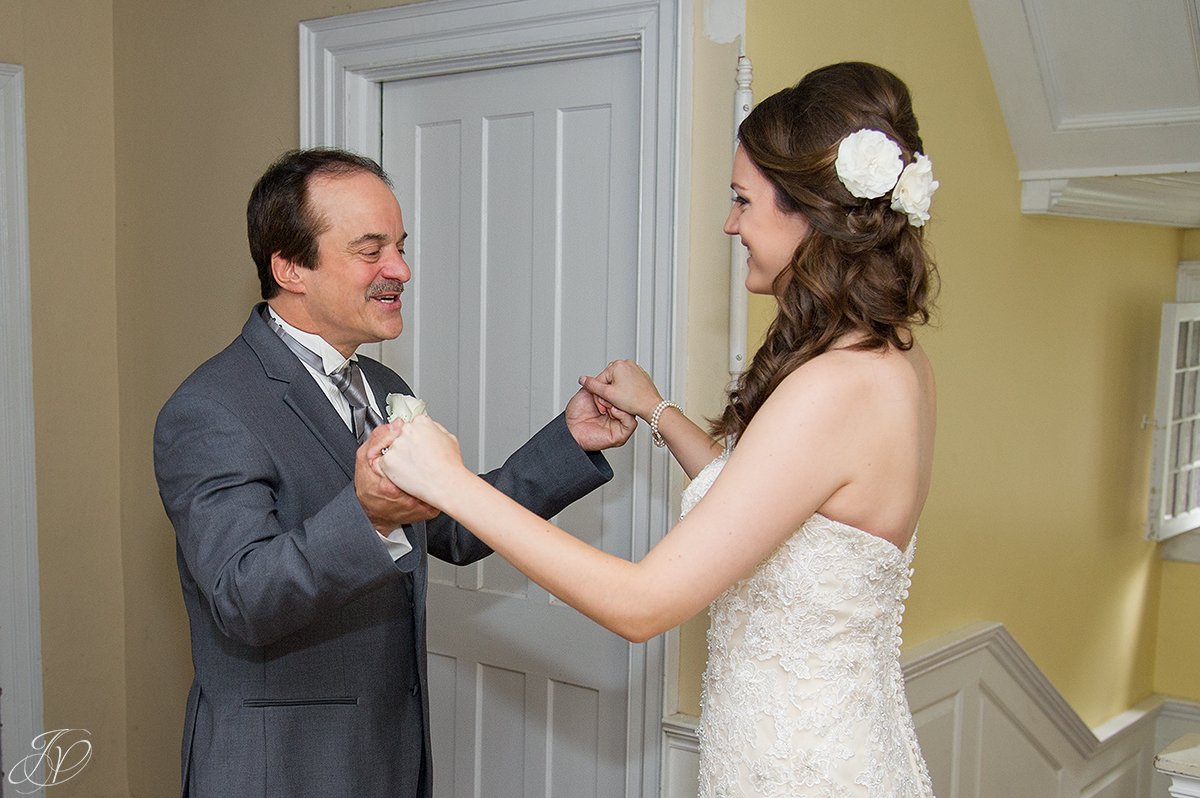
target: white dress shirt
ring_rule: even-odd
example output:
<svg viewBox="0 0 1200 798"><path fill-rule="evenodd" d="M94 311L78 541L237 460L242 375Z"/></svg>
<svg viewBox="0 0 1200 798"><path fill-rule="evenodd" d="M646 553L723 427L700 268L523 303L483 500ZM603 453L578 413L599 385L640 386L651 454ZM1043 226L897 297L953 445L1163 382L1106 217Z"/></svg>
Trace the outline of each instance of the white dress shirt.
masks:
<svg viewBox="0 0 1200 798"><path fill-rule="evenodd" d="M328 375L338 372L351 360L356 360L358 356L352 355L348 360L330 344L318 335L299 330L284 320L268 305L268 311L284 330L303 346L318 355L322 360L324 372L313 369L305 360L301 362L338 412L349 429L353 430L352 412L348 401L334 382ZM391 530L387 535L377 530L386 545L393 560L399 559L413 549L402 527ZM364 386L368 401L381 418L386 418L386 414L380 412L365 373L363 373Z"/></svg>

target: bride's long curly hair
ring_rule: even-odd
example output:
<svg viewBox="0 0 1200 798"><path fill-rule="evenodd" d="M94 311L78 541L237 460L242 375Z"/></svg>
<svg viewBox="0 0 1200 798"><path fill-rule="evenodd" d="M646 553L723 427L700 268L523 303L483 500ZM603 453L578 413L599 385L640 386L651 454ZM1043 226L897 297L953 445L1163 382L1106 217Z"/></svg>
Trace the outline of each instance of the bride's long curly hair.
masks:
<svg viewBox="0 0 1200 798"><path fill-rule="evenodd" d="M937 271L923 243L923 228L910 225L906 214L891 209L891 192L877 199L855 198L840 181L834 168L839 144L844 137L866 127L881 131L898 144L906 165L923 149L907 86L888 70L864 62L833 64L810 73L794 86L764 99L741 123L738 134L742 151L774 187L776 200L782 211L802 214L811 228L772 285L780 308L753 360L730 391L723 414L710 422L714 437L737 440L766 399L788 374L828 349L841 337L851 333L859 338L851 347L859 350L908 349L912 347L911 326L929 322L937 289Z"/></svg>

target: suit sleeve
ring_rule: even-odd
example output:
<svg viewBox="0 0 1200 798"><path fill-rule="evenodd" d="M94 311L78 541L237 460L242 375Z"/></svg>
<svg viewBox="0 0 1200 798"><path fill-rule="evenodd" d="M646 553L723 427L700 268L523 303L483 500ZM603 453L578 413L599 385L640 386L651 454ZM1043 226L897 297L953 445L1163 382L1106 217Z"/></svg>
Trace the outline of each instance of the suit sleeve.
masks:
<svg viewBox="0 0 1200 798"><path fill-rule="evenodd" d="M329 491L330 500L310 514L294 515L307 519L294 528L283 528L279 520L279 502L299 499L283 496L279 471L266 446L231 411L212 398L176 394L161 411L155 432L154 459L160 495L175 529L185 584L190 577L206 602L219 629L227 636L253 646L267 645L307 625L324 612L352 601L396 575L394 564L357 500L352 481Z"/></svg>
<svg viewBox="0 0 1200 798"><path fill-rule="evenodd" d="M602 454L582 450L568 429L564 415L560 414L507 459L501 467L482 476L485 480L533 512L545 518L551 517L573 502L610 480L614 474ZM450 516L443 514L427 522L429 554L458 565L471 563L491 553L491 549Z"/></svg>

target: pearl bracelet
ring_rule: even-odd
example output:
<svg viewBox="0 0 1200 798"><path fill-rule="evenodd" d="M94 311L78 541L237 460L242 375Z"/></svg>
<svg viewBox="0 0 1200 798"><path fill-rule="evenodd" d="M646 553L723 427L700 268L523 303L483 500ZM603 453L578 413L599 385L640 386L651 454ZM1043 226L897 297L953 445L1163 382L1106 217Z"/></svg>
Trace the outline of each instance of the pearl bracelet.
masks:
<svg viewBox="0 0 1200 798"><path fill-rule="evenodd" d="M677 404L667 400L663 400L656 406L651 415L650 422L650 426L652 434L652 441L655 446L660 448L665 446L666 443L659 430L659 423L662 412L669 407L673 407L682 414L682 408Z"/></svg>

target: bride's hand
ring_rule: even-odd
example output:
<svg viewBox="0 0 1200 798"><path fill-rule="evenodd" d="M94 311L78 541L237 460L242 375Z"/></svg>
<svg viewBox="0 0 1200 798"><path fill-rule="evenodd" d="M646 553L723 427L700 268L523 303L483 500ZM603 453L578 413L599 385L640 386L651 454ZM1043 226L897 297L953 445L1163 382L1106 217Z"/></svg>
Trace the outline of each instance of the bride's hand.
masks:
<svg viewBox="0 0 1200 798"><path fill-rule="evenodd" d="M599 374L594 377L580 377L580 384L602 402L624 412L638 416L648 421L654 409L663 398L648 373L632 360L617 360L612 362Z"/></svg>
<svg viewBox="0 0 1200 798"><path fill-rule="evenodd" d="M408 422L392 422L393 428L398 428L398 434L377 462L383 473L400 489L432 505L440 507L437 500L437 490L448 486L456 473L466 471L457 438L430 417L421 415Z"/></svg>

